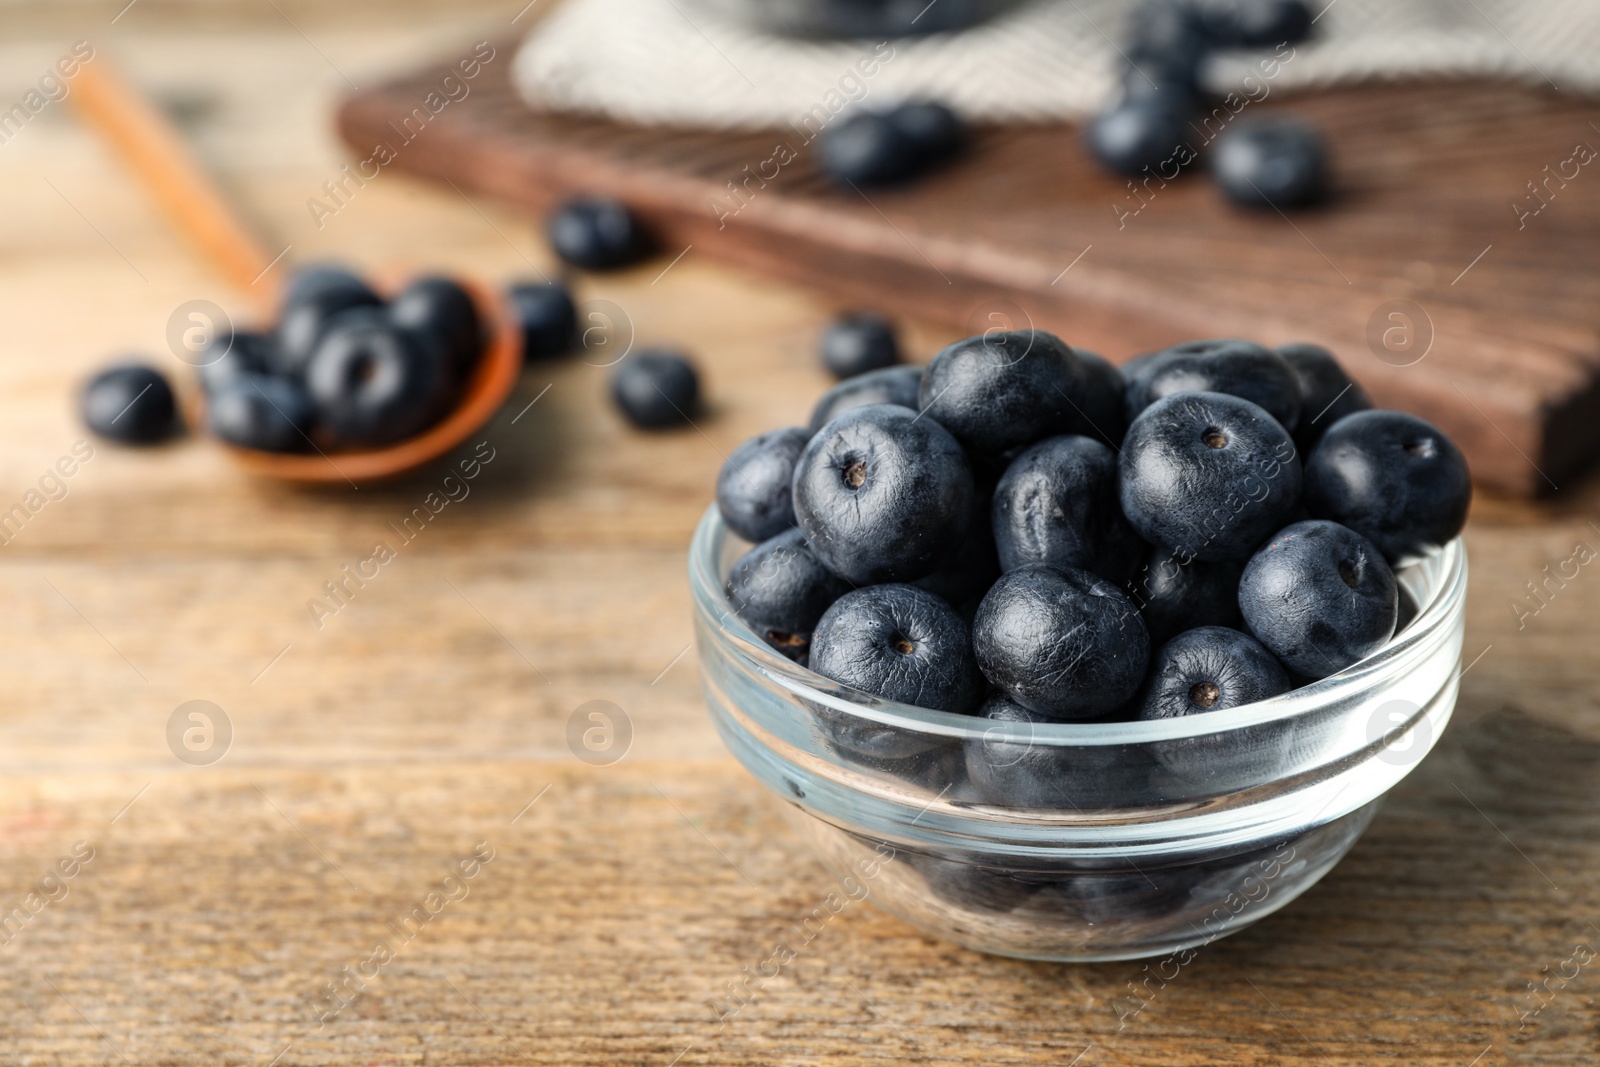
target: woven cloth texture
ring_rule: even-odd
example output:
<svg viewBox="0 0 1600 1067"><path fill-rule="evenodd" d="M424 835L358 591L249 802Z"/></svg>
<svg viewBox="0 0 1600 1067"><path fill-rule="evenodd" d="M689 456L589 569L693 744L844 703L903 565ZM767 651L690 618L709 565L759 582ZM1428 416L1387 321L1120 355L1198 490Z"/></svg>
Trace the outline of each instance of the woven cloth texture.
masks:
<svg viewBox="0 0 1600 1067"><path fill-rule="evenodd" d="M694 127L755 128L800 121L821 106L833 113L865 101L878 105L913 96L940 99L975 121L1043 121L1071 118L1097 109L1117 93L1120 41L1135 7L1129 0L1036 0L967 31L888 41L814 42L763 35L688 0L567 0L529 34L515 61L515 78L523 98L535 108L599 114L631 122ZM1600 91L1600 0L1332 0L1312 0L1320 8L1313 40L1290 48L1213 56L1204 73L1211 88L1266 92L1366 80L1476 76L1505 79L1577 92Z"/></svg>

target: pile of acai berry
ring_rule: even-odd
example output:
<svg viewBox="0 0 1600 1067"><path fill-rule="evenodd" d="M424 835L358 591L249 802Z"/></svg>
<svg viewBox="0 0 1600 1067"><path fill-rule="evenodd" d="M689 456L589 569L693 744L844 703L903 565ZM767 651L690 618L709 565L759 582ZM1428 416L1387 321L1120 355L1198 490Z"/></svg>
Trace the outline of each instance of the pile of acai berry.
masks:
<svg viewBox="0 0 1600 1067"><path fill-rule="evenodd" d="M1411 609L1397 584L1394 568L1454 539L1465 522L1472 487L1462 453L1439 429L1409 414L1377 409L1326 349L1306 343L1271 349L1242 339L1189 342L1133 359L1121 369L1044 331L1018 331L974 336L943 348L926 368L892 365L847 379L820 399L807 426L775 430L747 441L731 454L717 481L717 506L728 529L754 544L732 567L725 588L734 612L776 651L851 689L900 703L1012 722L1149 720L1214 712L1270 698L1348 668L1386 645Z"/></svg>

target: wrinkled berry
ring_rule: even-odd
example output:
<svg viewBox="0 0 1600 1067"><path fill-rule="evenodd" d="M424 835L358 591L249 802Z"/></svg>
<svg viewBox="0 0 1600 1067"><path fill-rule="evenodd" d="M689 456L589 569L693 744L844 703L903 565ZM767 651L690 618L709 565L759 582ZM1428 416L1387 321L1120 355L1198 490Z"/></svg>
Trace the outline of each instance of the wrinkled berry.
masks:
<svg viewBox="0 0 1600 1067"><path fill-rule="evenodd" d="M924 369L916 366L896 366L862 374L845 380L823 394L814 407L808 423L810 430L814 432L847 410L872 404L894 404L914 411L918 410L918 394Z"/></svg>
<svg viewBox="0 0 1600 1067"><path fill-rule="evenodd" d="M1176 393L1153 403L1132 423L1120 457L1120 495L1126 519L1145 540L1206 562L1247 558L1261 542L1284 523L1299 501L1302 485L1301 464L1287 431L1260 407L1244 399L1218 393Z"/></svg>
<svg viewBox="0 0 1600 1067"><path fill-rule="evenodd" d="M983 599L973 625L973 648L984 675L1018 704L1040 714L1062 720L1093 718L1115 710L1133 696L1142 681L1149 653L1147 632L1135 607L1118 589L1087 572L1032 565L1004 573Z"/></svg>
<svg viewBox="0 0 1600 1067"><path fill-rule="evenodd" d="M849 410L826 425L808 443L797 464L794 481L794 512L811 548L831 569L855 584L913 580L932 573L962 541L969 520L973 486L968 462L958 443L937 422L895 405L875 405Z"/></svg>
<svg viewBox="0 0 1600 1067"><path fill-rule="evenodd" d="M849 589L848 584L833 574L810 552L800 531L790 529L754 547L736 562L728 577L726 591L737 615L778 652L804 665L807 661L814 627L833 603Z"/></svg>
<svg viewBox="0 0 1600 1067"><path fill-rule="evenodd" d="M1348 415L1329 428L1306 463L1306 503L1313 516L1339 522L1372 541L1392 564L1452 541L1464 526L1473 490L1465 459L1451 440L1424 420L1397 411L1371 410Z"/></svg>
<svg viewBox="0 0 1600 1067"><path fill-rule="evenodd" d="M1088 570L1116 585L1127 580L1145 547L1123 517L1119 500L1117 457L1109 447L1090 437L1071 435L1046 439L1026 449L1008 466L995 489L992 522L999 564L1006 571L1037 563Z"/></svg>
<svg viewBox="0 0 1600 1067"><path fill-rule="evenodd" d="M1398 595L1395 577L1376 547L1361 535L1332 521L1314 520L1293 524L1275 535L1246 565L1239 587L1240 610L1248 630L1285 665L1302 677L1317 679L1331 675L1374 653L1393 636L1398 616Z"/></svg>
<svg viewBox="0 0 1600 1067"><path fill-rule="evenodd" d="M1299 384L1302 402L1301 416L1293 432L1297 446L1303 457L1307 458L1326 430L1346 415L1373 408L1372 402L1364 390L1348 376L1333 355L1324 347L1312 344L1296 343L1280 346L1277 351L1291 367Z"/></svg>
<svg viewBox="0 0 1600 1067"><path fill-rule="evenodd" d="M1077 419L1082 390L1082 368L1075 353L1057 337L1043 331L1029 330L976 335L948 346L934 357L923 376L919 396L921 409L972 450L994 454L1058 434L1070 432Z"/></svg>
<svg viewBox="0 0 1600 1067"><path fill-rule="evenodd" d="M875 585L844 594L826 612L813 630L810 667L828 678L888 700L941 711L967 712L978 702L983 684L974 661L968 627L940 598L909 585Z"/></svg>
<svg viewBox="0 0 1600 1067"><path fill-rule="evenodd" d="M744 442L730 454L717 479L716 498L724 523L737 535L751 542L764 541L795 525L792 485L796 463L811 435L800 428L786 428L761 434Z"/></svg>
<svg viewBox="0 0 1600 1067"><path fill-rule="evenodd" d="M1225 710L1277 696L1291 689L1290 679L1277 659L1255 639L1230 627L1210 626L1186 631L1163 645L1153 659L1152 671L1136 716L1141 720L1175 718L1204 712Z"/></svg>

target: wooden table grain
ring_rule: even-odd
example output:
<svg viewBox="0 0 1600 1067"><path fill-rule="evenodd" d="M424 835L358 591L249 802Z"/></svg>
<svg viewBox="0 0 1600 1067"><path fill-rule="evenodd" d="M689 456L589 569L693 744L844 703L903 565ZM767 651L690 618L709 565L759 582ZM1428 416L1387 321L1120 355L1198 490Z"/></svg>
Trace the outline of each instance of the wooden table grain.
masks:
<svg viewBox="0 0 1600 1067"><path fill-rule="evenodd" d="M172 310L194 298L241 306L160 224L105 151L52 102L0 148L6 225L0 232L0 513L21 502L27 515L0 549L0 918L0 1064L719 1064L880 1063L1430 1065L1600 1063L1594 954L1599 943L1600 571L1572 561L1600 549L1592 481L1539 505L1480 497L1466 536L1473 568L1460 707L1441 748L1399 788L1349 858L1306 896L1247 931L1208 947L1172 981L1150 984L1141 964L1053 965L985 957L926 937L866 904L851 904L748 1006L721 1024L712 1005L832 888L764 792L722 750L703 711L690 630L684 551L724 453L758 429L798 421L825 383L810 348L831 304L689 255L577 283L582 298L623 308L640 342L682 342L702 364L710 405L693 429L647 436L625 429L604 401L605 370L576 360L535 366L483 438L493 455L469 488L403 545L393 528L441 484L441 470L395 485L296 491L247 479L201 438L139 453L97 443L68 479L45 477L83 438L71 397L82 376L120 350L146 351L175 371L164 337ZM343 161L327 120L339 92L459 42L505 32L521 2L475 9L218 5L199 23L190 8L145 0L112 22L119 4L21 5L0 12L0 102L16 99L78 38L115 57L181 117L199 152L289 260L339 255L367 267L426 263L497 281L554 270L527 224L490 206L385 173L318 228L305 204ZM602 698L626 710L634 733L627 755L605 767L578 761L566 742L573 709ZM174 710L192 699L214 702L232 727L227 755L210 764L177 759L167 733ZM307 606L381 540L397 557L330 615ZM912 324L911 347L922 359L949 335Z"/></svg>

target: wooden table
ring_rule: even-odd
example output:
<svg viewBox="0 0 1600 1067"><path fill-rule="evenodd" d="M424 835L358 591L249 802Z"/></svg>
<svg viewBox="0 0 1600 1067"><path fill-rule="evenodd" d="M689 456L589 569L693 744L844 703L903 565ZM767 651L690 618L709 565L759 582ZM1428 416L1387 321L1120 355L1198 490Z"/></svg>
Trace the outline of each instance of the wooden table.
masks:
<svg viewBox="0 0 1600 1067"><path fill-rule="evenodd" d="M0 917L22 907L59 860L73 871L0 947L0 1063L772 1064L924 1061L1073 1064L1592 1064L1600 1060L1594 963L1564 982L1576 945L1600 946L1600 801L1599 572L1588 566L1518 618L1526 583L1600 539L1593 482L1540 506L1480 498L1467 534L1474 571L1458 719L1436 753L1402 785L1351 856L1307 896L1246 932L1213 945L1120 1030L1112 1001L1143 976L1140 964L1048 965L987 958L929 939L869 907L851 906L753 1004L719 1029L710 1003L831 888L761 789L722 751L701 706L684 575L685 548L724 453L756 430L798 420L825 383L810 350L830 307L804 292L715 266L693 254L577 286L626 310L641 340L688 344L703 366L711 406L694 430L647 436L625 429L604 401L605 371L576 361L535 367L485 437L496 458L394 561L319 628L306 605L438 486L441 472L398 485L301 493L248 480L204 439L139 453L101 445L0 550ZM291 259L338 255L368 266L421 261L499 281L552 268L525 221L386 174L317 230L304 205L342 161L325 118L335 94L355 82L504 28L522 3L488 5L476 24L418 4L318 15L310 5L219 5L199 28L189 10L146 0L111 24L119 4L0 9L0 100L15 100L75 38L89 38L178 110L201 153ZM63 106L52 103L0 150L6 224L0 235L0 511L20 500L83 435L70 398L82 376L120 350L145 350L176 371L163 339L170 311L191 298L238 304L165 229ZM339 1014L318 1028L324 993L477 848L493 857ZM573 709L598 698L625 708L635 735L624 759L598 768L573 758L565 734ZM222 707L234 733L225 758L206 766L180 762L166 740L173 709L197 698ZM923 358L949 335L913 327L912 347Z"/></svg>

